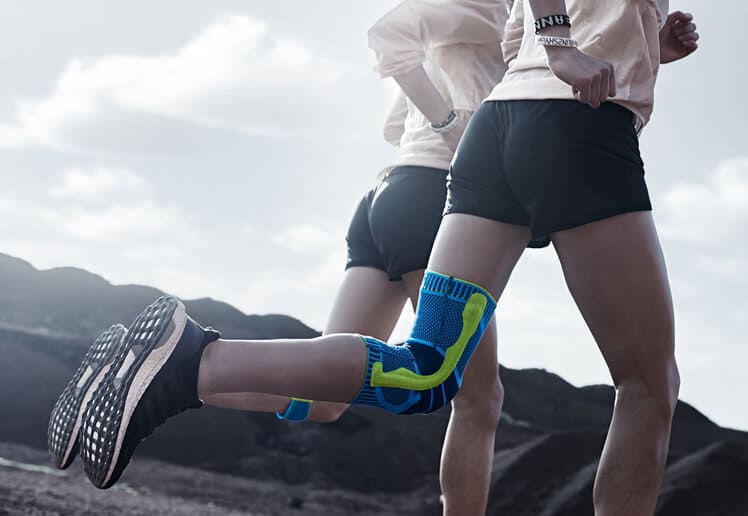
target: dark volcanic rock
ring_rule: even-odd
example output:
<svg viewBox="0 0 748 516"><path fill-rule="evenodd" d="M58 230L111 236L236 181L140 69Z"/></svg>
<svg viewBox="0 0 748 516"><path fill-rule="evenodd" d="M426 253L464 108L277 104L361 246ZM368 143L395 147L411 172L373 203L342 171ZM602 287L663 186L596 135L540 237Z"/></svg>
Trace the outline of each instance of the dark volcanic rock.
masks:
<svg viewBox="0 0 748 516"><path fill-rule="evenodd" d="M518 516L537 516L550 506L557 507L560 502L583 500L591 509L591 480L589 476L589 469L593 471L603 445L605 435L601 432L566 432L544 435L533 440L528 443L496 454L492 479L492 489L505 495L492 501L489 507L489 514L510 514ZM539 476L544 477L544 481L538 482ZM548 502L557 499L553 505Z"/></svg>
<svg viewBox="0 0 748 516"><path fill-rule="evenodd" d="M702 516L737 515L748 515L748 447L744 441L724 441L712 444L671 464L667 469L658 506L657 514L666 515L679 515L692 514Z"/></svg>

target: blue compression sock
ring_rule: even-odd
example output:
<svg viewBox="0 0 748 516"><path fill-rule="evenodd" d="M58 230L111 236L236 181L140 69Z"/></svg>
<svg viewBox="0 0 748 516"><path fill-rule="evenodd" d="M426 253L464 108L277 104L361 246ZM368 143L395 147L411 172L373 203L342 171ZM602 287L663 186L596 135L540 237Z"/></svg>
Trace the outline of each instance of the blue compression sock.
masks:
<svg viewBox="0 0 748 516"><path fill-rule="evenodd" d="M495 303L489 294L479 286L459 279L428 271L421 288L414 327L409 338L402 345L392 346L371 337L363 337L369 351L367 373L361 391L351 402L352 404L376 406L397 414L429 413L445 406L454 396L460 388L464 371L494 312Z"/></svg>

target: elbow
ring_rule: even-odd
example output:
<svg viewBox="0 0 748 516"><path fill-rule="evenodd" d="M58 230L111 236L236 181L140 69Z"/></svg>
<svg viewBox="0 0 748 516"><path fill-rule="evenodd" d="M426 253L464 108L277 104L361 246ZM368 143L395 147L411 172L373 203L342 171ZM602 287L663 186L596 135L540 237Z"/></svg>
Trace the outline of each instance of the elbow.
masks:
<svg viewBox="0 0 748 516"><path fill-rule="evenodd" d="M425 58L424 47L418 27L411 25L395 16L388 15L378 21L367 32L369 48L375 53L377 63L374 69L383 77L390 77L410 71L422 64Z"/></svg>

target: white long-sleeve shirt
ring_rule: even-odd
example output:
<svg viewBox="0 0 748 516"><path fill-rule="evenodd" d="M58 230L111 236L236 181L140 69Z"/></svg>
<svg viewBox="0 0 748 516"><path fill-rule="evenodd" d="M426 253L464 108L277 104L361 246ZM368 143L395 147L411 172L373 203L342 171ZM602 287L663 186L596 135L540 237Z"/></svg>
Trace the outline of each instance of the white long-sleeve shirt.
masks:
<svg viewBox="0 0 748 516"><path fill-rule="evenodd" d="M369 31L369 45L378 59L375 69L383 78L407 73L422 64L439 92L454 109L473 112L504 74L505 68L500 46L508 13L507 0L406 0L385 15ZM441 136L431 129L430 123L411 101L401 94L398 98L385 124L385 139L400 148L395 165L415 165L447 169L453 154Z"/></svg>
<svg viewBox="0 0 748 516"><path fill-rule="evenodd" d="M572 23L571 36L578 41L580 50L591 55L607 60L613 65L616 79L617 96L610 100L624 106L634 113L640 124L645 124L651 116L654 100L654 86L660 62L659 31L667 15L668 0L566 0L566 7ZM528 0L517 0L506 28L507 37L503 49L505 59L510 60L508 70L503 79L493 90L486 100L546 99L574 99L571 86L554 76L549 67L544 49L535 42L534 17Z"/></svg>

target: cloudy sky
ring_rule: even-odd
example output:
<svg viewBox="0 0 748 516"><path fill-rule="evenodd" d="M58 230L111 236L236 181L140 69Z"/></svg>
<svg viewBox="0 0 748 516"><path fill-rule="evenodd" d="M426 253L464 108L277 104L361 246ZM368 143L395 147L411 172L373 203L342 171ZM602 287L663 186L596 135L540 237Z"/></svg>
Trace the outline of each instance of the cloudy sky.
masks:
<svg viewBox="0 0 748 516"><path fill-rule="evenodd" d="M354 206L394 154L379 134L394 88L374 75L365 37L366 28L395 1L339 0L276 2L242 0L131 2L0 0L0 178L0 251L23 258L40 268L71 265L94 271L115 283L147 283L187 298L209 296L230 302L248 313L284 312L322 328L344 265L344 232ZM748 3L725 0L717 11L696 0L671 1L671 7L694 12L703 39L697 55L661 70L654 117L641 142L657 220L668 260L677 311L678 353L683 377L682 396L721 424L748 429L746 400L748 253L748 109L744 91L748 73L742 64L741 21L748 18ZM607 372L563 284L553 250L527 252L500 305L500 357L508 367L545 367L578 384L608 382ZM411 319L405 316L396 332L402 337Z"/></svg>

